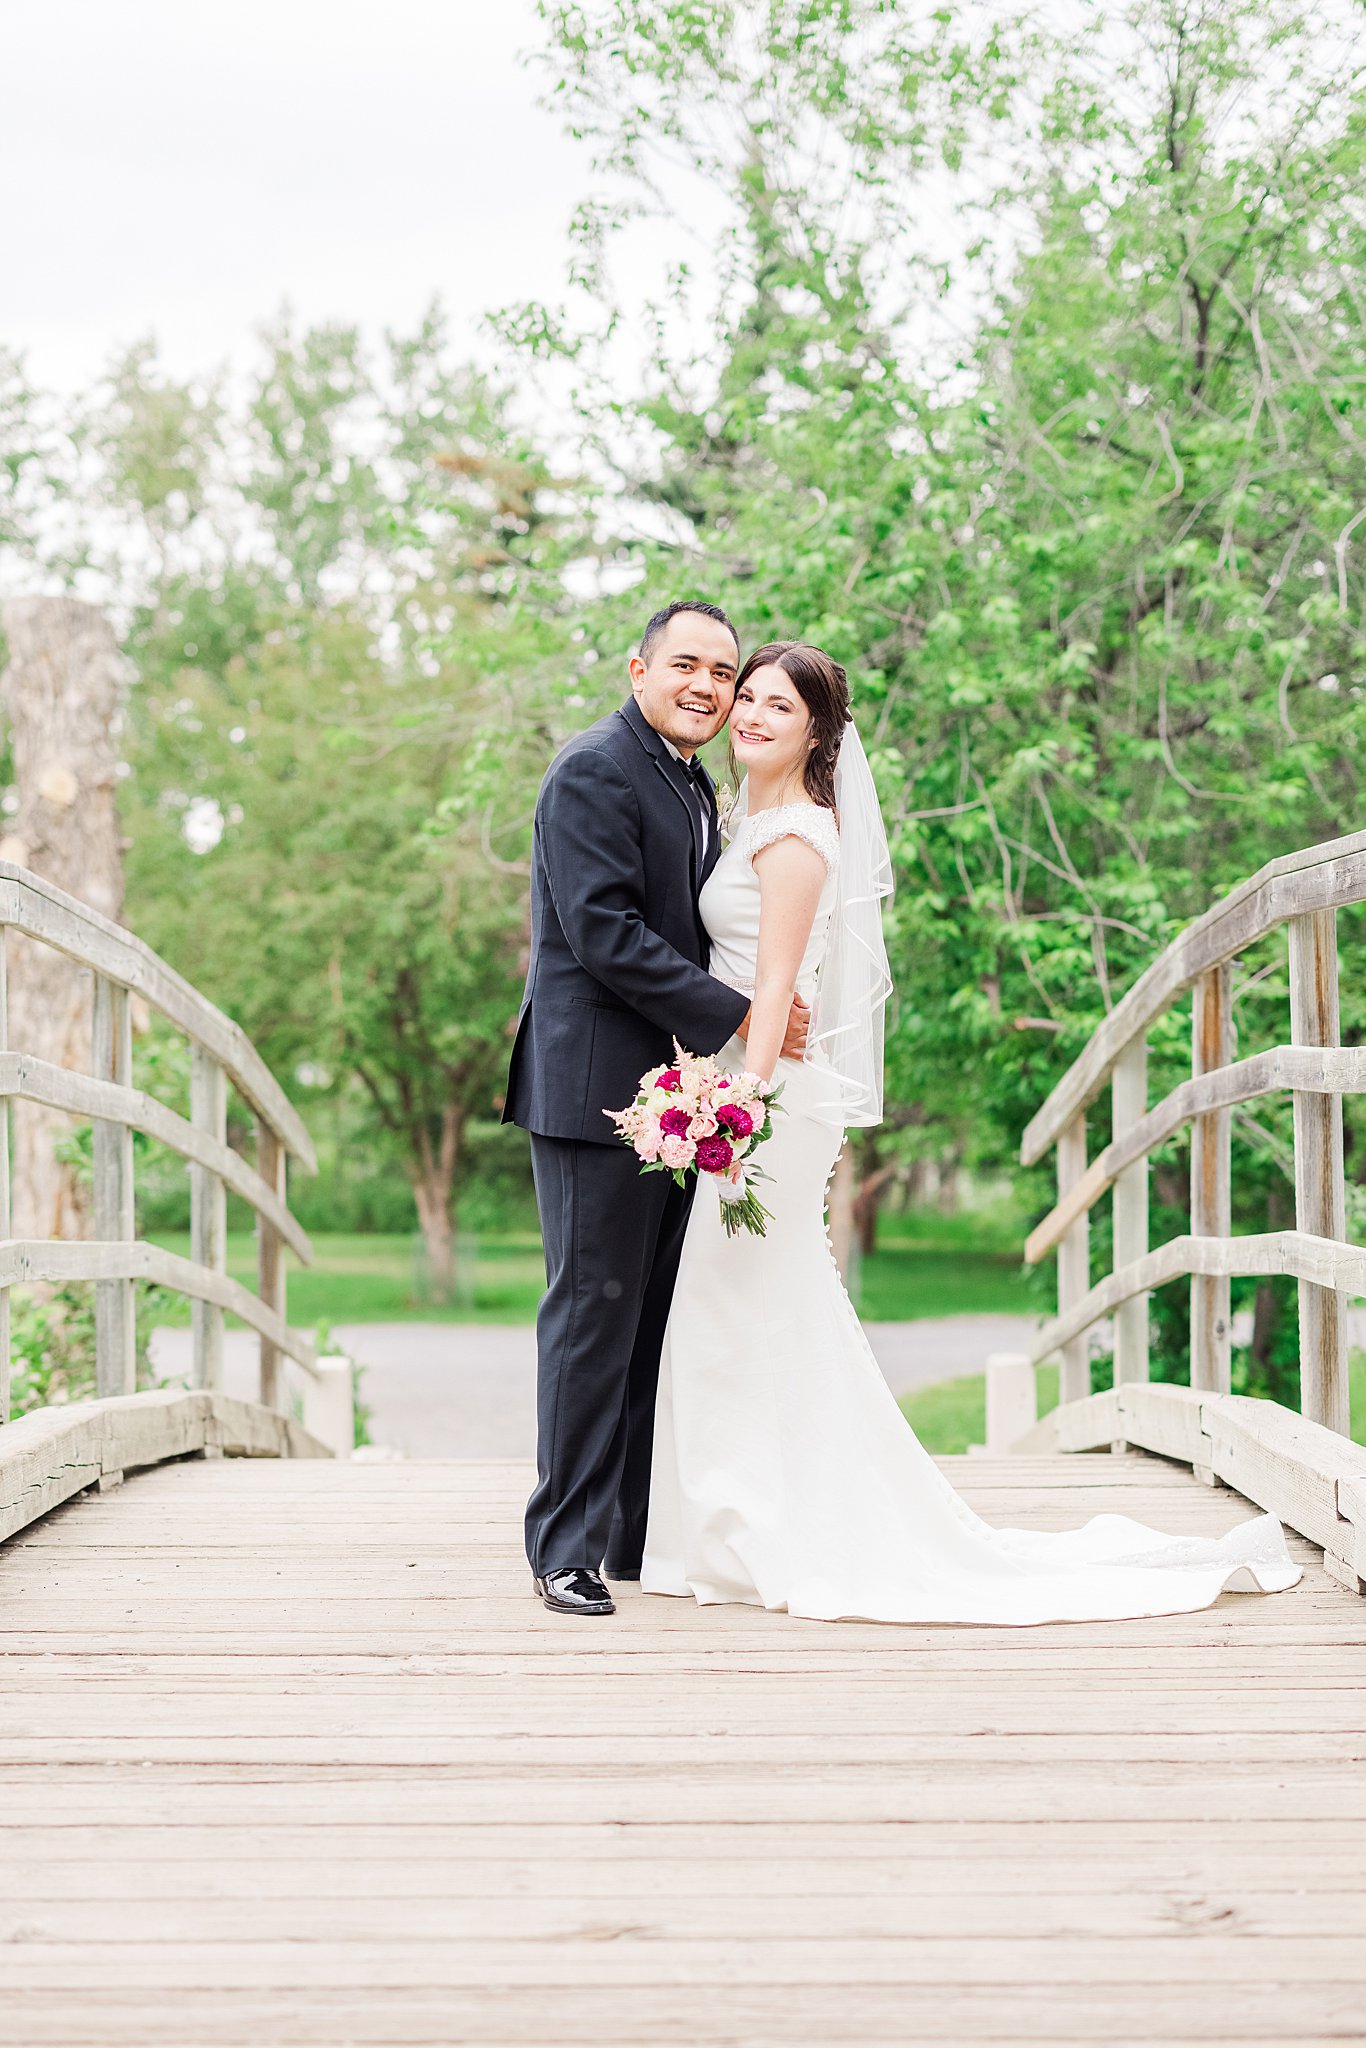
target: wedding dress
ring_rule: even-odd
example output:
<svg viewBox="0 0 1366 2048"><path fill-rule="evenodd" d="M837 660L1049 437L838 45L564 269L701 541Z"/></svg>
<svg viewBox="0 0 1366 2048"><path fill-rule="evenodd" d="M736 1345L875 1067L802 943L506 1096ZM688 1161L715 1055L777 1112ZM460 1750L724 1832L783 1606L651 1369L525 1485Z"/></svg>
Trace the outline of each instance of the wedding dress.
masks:
<svg viewBox="0 0 1366 2048"><path fill-rule="evenodd" d="M1228 1590L1273 1592L1293 1586L1301 1576L1274 1516L1255 1516L1218 1539L1174 1538L1118 1514L1104 1514L1065 1534L993 1528L968 1508L917 1440L888 1388L841 1282L824 1226L824 1193L844 1135L826 1114L835 1089L820 1047L803 1062L781 1061L782 1107L760 1160L771 1179L756 1188L772 1218L765 1238L725 1235L714 1182L701 1177L691 1214L661 1361L642 1590L710 1603L738 1602L820 1619L1020 1625L1139 1617L1197 1610ZM701 893L713 974L741 989L753 989L759 924L758 850L789 833L809 841L827 862L827 877L798 980L799 993L815 998L836 910L841 838L831 812L800 803L744 817ZM743 1071L746 1048L737 1037L718 1056L724 1068Z"/></svg>

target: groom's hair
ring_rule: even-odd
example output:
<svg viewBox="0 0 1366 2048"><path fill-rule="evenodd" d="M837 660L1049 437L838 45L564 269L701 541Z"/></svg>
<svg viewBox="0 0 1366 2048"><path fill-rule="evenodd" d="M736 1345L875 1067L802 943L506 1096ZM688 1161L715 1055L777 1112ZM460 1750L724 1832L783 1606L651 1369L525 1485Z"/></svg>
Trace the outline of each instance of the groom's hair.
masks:
<svg viewBox="0 0 1366 2048"><path fill-rule="evenodd" d="M735 640L738 658L739 640L735 626L723 609L709 602L698 600L680 600L671 603L654 614L647 623L640 644L640 659L648 664L655 647L668 624L674 617L682 613L699 613L718 622L726 628Z"/></svg>

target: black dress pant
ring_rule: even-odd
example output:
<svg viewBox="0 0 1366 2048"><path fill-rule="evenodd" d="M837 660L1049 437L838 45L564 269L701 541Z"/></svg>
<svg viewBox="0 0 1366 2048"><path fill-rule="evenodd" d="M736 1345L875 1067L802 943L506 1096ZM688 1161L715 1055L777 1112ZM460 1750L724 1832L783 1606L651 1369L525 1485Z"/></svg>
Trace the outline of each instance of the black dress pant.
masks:
<svg viewBox="0 0 1366 2048"><path fill-rule="evenodd" d="M532 1163L545 1252L547 1285L538 1315L538 1481L526 1511L526 1552L536 1575L577 1566L634 1573L639 1567L645 1537L659 1359L695 1183L681 1190L666 1173L642 1174L636 1156L623 1144L602 1145L531 1135Z"/></svg>

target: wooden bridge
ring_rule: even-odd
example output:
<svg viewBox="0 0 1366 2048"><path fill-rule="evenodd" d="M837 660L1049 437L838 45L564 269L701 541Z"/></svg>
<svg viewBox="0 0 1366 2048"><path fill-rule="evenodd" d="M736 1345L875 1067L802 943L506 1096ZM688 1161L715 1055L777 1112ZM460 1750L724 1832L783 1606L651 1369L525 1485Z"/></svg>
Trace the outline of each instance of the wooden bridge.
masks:
<svg viewBox="0 0 1366 2048"><path fill-rule="evenodd" d="M341 1384L287 1331L278 1243L291 1241L282 1155L307 1158L307 1136L239 1033L126 934L11 869L0 873L0 923L57 944L93 968L102 1072L58 1079L22 1054L0 1058L6 1086L96 1117L99 1245L5 1247L0 1289L29 1274L85 1274L102 1286L100 1400L23 1416L0 1430L0 1689L0 2044L555 2043L1189 2042L1314 2044L1366 2038L1365 1605L1341 1583L1360 1572L1366 1459L1338 1429L1221 1390L1219 1296L1213 1297L1214 1383L1167 1389L1139 1377L1138 1314L1121 1324L1116 1387L1092 1396L1072 1353L1064 1408L1036 1425L1017 1364L993 1375L993 1420L1048 1434L1030 1450L943 1461L973 1506L998 1524L1061 1528L1111 1506L1179 1533L1214 1534L1268 1500L1289 1521L1307 1576L1293 1592L1168 1619L1017 1630L824 1624L632 1595L605 1625L551 1617L531 1595L519 1534L528 1470L478 1462L339 1463ZM1136 1003L1060 1085L1028 1142L1064 1134L1062 1308L1039 1357L1168 1277L1137 1238L1134 1178L1116 1276L1092 1290L1077 1230L1132 1138L1175 1112L1136 1100ZM195 1172L195 1257L173 1263L134 1240L124 1133L153 1124ZM144 1273L197 1300L195 1387L133 1394L125 1292ZM132 1089L125 1007L130 990L151 1000L199 1046L189 1119ZM229 1402L214 1383L218 1312L236 1309L263 1338L261 1400ZM221 1181L253 1198L262 1222L261 1290L234 1289L222 1271ZM1356 1253L1305 1219L1274 1252L1312 1288L1354 1291ZM1366 898L1366 836L1300 861L1339 903ZM1281 1072L1327 1109L1328 1160L1336 1089L1360 1083L1331 1044ZM1114 1068L1120 1145L1087 1164L1076 1121ZM1176 1260L1204 1281L1242 1256L1202 1212ZM254 1110L260 1135L255 1168L226 1153L220 1091L230 1083ZM1185 984L1219 968L1193 944Z"/></svg>

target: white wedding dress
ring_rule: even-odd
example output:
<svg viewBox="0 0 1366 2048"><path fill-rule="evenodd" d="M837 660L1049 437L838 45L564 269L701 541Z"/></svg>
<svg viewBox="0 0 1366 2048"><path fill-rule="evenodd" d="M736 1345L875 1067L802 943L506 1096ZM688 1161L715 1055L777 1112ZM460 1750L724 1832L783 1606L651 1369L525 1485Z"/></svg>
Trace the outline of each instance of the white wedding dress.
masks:
<svg viewBox="0 0 1366 2048"><path fill-rule="evenodd" d="M1101 1514L1073 1532L1051 1533L992 1528L969 1509L922 1448L888 1388L842 1285L825 1230L823 1196L843 1135L811 1111L831 1098L817 1060L781 1062L782 1111L760 1161L772 1178L756 1190L772 1216L766 1238L724 1234L714 1183L702 1177L692 1209L661 1364L642 1590L710 1603L740 1602L814 1618L1016 1625L1139 1617L1197 1610L1228 1590L1272 1592L1289 1588L1301 1577L1274 1516L1258 1515L1218 1539L1172 1538L1118 1514ZM778 837L795 832L821 851L829 872L797 986L809 1000L814 994L835 900L839 842L833 814L803 803L744 817L701 893L713 975L743 989L753 987L759 923L759 886L752 855ZM743 1070L745 1046L734 1038L719 1056L724 1067Z"/></svg>

